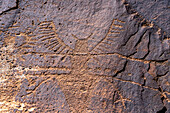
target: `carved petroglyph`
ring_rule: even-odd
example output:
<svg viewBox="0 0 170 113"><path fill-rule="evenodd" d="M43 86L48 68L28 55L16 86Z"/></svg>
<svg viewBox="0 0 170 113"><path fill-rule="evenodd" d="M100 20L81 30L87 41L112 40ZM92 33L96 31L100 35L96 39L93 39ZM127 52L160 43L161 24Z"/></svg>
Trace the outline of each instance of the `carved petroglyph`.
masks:
<svg viewBox="0 0 170 113"><path fill-rule="evenodd" d="M76 40L76 44L74 49L69 48L61 39L57 37L53 23L51 21L49 22L41 22L36 30L40 35L33 36L29 37L29 41L19 45L23 46L22 47L18 46L16 47L19 48L24 49L24 44L28 46L32 46L33 44L32 50L26 52L22 52L22 50L20 50L22 54L20 59L22 59L20 65L27 67L27 66L38 67L36 70L28 70L26 74L31 75L55 75L70 74L67 76L73 76L73 77L78 74L79 75L83 77L82 75L85 74L104 76L109 76L111 77L116 76L115 80L119 80L124 82L128 82L137 85L141 86L144 83L133 80L127 80L122 77L119 77L122 75L120 74L127 75L123 73L126 69L126 65L127 65L131 62L139 62L143 65L144 64L148 64L151 62L156 62L154 61L146 60L135 58L125 56L118 53L104 53L96 52L95 54L95 50L92 50L93 52L88 51L88 40L90 36L86 39L79 39L74 35L73 35ZM98 51L101 48L108 49L104 47L101 44L111 46L109 45L113 43L110 41L110 38L121 38L119 37L118 37L120 33L124 31L122 25L126 23L117 19L114 19L110 29L105 39L100 42L99 43L96 47L100 45L100 48L96 48ZM113 109L118 110L117 112L121 112L121 109L126 109L125 102L133 102L129 99L124 99L121 95L119 91L117 90L111 95L115 95L113 100L111 100ZM144 87L149 89L159 91L155 88L154 88L147 86L143 86ZM68 103L72 112L76 110L72 108L72 103ZM42 48L46 47L46 51L41 51L41 47ZM68 52L63 52L66 47L68 48ZM108 103L105 103L105 110ZM28 60L26 59L30 59L30 61L27 65ZM134 77L132 73L130 77ZM37 45L40 48L36 49ZM64 48L61 50L60 52L60 48ZM51 43L51 40L55 40L53 41ZM129 76L129 72L127 72L128 74ZM119 109L115 108L118 107ZM90 85L89 82L88 85Z"/></svg>
<svg viewBox="0 0 170 113"><path fill-rule="evenodd" d="M165 38L160 29L152 23L149 22L132 9L126 2L110 0L106 3L101 3L98 1L81 2L77 1L72 4L72 1L52 1L49 0L36 2L33 6L29 4L25 6L23 12L29 10L36 13L37 15L28 12L19 14L14 16L24 17L12 22L9 28L5 33L6 37L11 37L14 41L9 48L13 48L11 53L15 56L13 60L15 62L11 70L7 59L10 55L3 51L5 58L2 53L0 58L1 66L0 74L8 73L18 74L18 78L16 77L7 87L2 90L2 101L0 105L4 106L1 111L22 112L61 112L65 113L70 112L76 113L89 112L107 112L111 113L136 112L156 112L166 107L165 102L169 102L169 84L168 80L169 70L168 52L169 46L169 39ZM4 45L3 38L0 37L0 46L2 50L7 49ZM91 4L95 4L90 13L85 13ZM11 77L1 78L0 82L8 81ZM35 12L30 7L36 6ZM114 4L115 8L112 5L108 7L107 4ZM78 3L82 7L77 7ZM28 14L30 16L27 23ZM108 9L110 12L105 14ZM14 105L13 108L8 106ZM41 4L40 8L37 7Z"/></svg>
<svg viewBox="0 0 170 113"><path fill-rule="evenodd" d="M58 87L58 83L55 78L45 77L32 77L28 79L24 79L22 83L20 92L17 94L15 100L20 102L22 103L31 104L31 107L34 107L34 112L42 112L46 111L47 112L63 112L68 113L69 111L69 109L65 99L64 95L61 90L59 86ZM43 101L46 100L46 102ZM40 106L37 106L38 105Z"/></svg>
<svg viewBox="0 0 170 113"><path fill-rule="evenodd" d="M147 60L136 57L137 58L130 57L122 54L118 52L106 52L115 42L113 41L116 39L120 39L122 34L125 30L126 22L118 19L114 19L107 34L105 38L100 41L90 52L88 49L88 41L91 37L92 33L87 39L80 39L73 35L72 35L76 41L75 45L75 49L72 49L61 40L56 33L55 26L52 21L44 21L39 24L36 29L32 34L28 36L22 33L16 37L15 42L15 47L18 48L19 52L22 53L18 59L19 65L23 67L27 68L31 67L32 69L34 66L34 70L28 69L25 73L26 75L43 76L43 75L47 76L51 75L55 76L61 75L72 76L74 79L77 75L81 80L84 75L95 75L103 77L103 76L107 76L116 80L133 84L149 89L156 91L158 91L158 87L154 86L155 87L149 86L143 86L145 78L140 81L132 76L138 73L141 78L143 74L140 75L141 70L136 70L138 71L130 70L135 73L128 74L131 72L126 72L127 68L132 64L136 64L137 66L150 65L148 64L156 61ZM121 109L123 110L127 109L125 105L126 102L133 102L129 99L124 99L119 91L115 90L112 95L114 96L114 100L110 100L112 104L112 109L118 112L122 112ZM144 40L146 36L146 30L141 29L142 35L139 29L139 34ZM77 110L72 106L75 105L68 101L68 103L72 112ZM105 106L103 102L104 109L108 108L106 107L108 103L106 101ZM92 83L85 82L88 87ZM35 91L31 91L27 94L30 95ZM147 73L147 69L144 69L143 73ZM86 91L85 95L90 95ZM19 38L20 42L16 42ZM64 93L66 88L63 88ZM75 84L79 84L76 81ZM137 42L135 46L137 47ZM78 90L77 92L81 94ZM86 100L82 102L87 102ZM87 111L91 110L89 108ZM78 102L81 100L77 100Z"/></svg>

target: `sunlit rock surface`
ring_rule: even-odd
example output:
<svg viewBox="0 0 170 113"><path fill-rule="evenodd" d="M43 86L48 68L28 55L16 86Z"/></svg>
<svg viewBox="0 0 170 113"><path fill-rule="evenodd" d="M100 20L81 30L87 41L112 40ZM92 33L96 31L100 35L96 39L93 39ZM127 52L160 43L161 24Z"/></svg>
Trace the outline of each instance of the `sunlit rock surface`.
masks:
<svg viewBox="0 0 170 113"><path fill-rule="evenodd" d="M21 112L26 113L48 112L53 113L170 113L170 79L169 75L170 59L170 47L169 33L170 27L170 12L168 0L160 1L142 0L140 1L134 0L60 0L0 0L0 112L4 113L8 112L13 113Z"/></svg>

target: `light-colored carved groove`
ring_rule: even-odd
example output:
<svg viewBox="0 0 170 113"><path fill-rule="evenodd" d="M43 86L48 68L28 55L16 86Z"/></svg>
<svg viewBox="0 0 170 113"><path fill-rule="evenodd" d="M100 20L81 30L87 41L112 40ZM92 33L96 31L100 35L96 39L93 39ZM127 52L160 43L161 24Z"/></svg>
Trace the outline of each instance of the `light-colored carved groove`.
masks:
<svg viewBox="0 0 170 113"><path fill-rule="evenodd" d="M96 76L105 77L103 78L107 77L108 79L108 77L114 79L112 80L117 80L118 81L130 83L136 85L146 88L152 90L160 92L158 89L147 86L143 86L142 84L131 81L127 80L125 80L114 77L106 75L102 75L90 73L88 73L92 76ZM164 91L163 93L165 93Z"/></svg>
<svg viewBox="0 0 170 113"><path fill-rule="evenodd" d="M59 43L57 42L53 44L47 49L54 50L56 50L52 48L57 47L57 44L59 47Z"/></svg>
<svg viewBox="0 0 170 113"><path fill-rule="evenodd" d="M49 24L44 25L46 24L42 25L38 25L38 29L37 30L39 31L44 30L48 30L52 29L52 27L51 23L47 23Z"/></svg>
<svg viewBox="0 0 170 113"><path fill-rule="evenodd" d="M44 25L49 23L49 24L53 21L42 21L42 23L41 21L39 25Z"/></svg>
<svg viewBox="0 0 170 113"><path fill-rule="evenodd" d="M102 53L105 52L102 48L98 47L99 48L95 48L98 50L102 52Z"/></svg>
<svg viewBox="0 0 170 113"><path fill-rule="evenodd" d="M69 75L72 72L70 70L50 70L50 71L45 69L41 71L45 71L45 73L42 72L39 72L39 71L28 71L28 73L26 75L30 74L29 75L34 75L34 76L36 75L36 76L39 76L39 75L45 75L45 76L50 74L50 75L61 75L62 73L63 75ZM50 72L51 71L51 72Z"/></svg>
<svg viewBox="0 0 170 113"><path fill-rule="evenodd" d="M62 53L66 48L66 46L63 46L62 50L58 53Z"/></svg>
<svg viewBox="0 0 170 113"><path fill-rule="evenodd" d="M99 56L112 55L116 55L120 57L121 58L127 59L133 61L141 62L145 64L147 64L151 62L154 62L161 63L157 61L153 61L141 59L134 58L125 56L118 53L98 53L100 54L96 53L95 54L91 53L93 54L88 54L91 56ZM57 53L43 52L34 52L34 53L38 54L42 54L43 56L43 54L54 55L67 55L62 53ZM77 54L73 53L75 54L69 53L68 56L87 56L89 55L86 53L84 54L83 52L82 54L80 53ZM104 51L103 50L99 48L98 50ZM32 53L32 52L27 52L27 54ZM53 50L55 50L54 48ZM165 62L167 62L166 60Z"/></svg>
<svg viewBox="0 0 170 113"><path fill-rule="evenodd" d="M55 34L53 33L49 34L51 33L47 34L44 34L36 36L31 38L31 40L36 41L44 37L53 36Z"/></svg>
<svg viewBox="0 0 170 113"><path fill-rule="evenodd" d="M119 25L114 23L116 21L122 24L125 24L125 22L117 19L113 19L113 20L106 35L103 39L102 39L92 48L90 52L92 51L100 45L104 40L108 38L110 34L113 34L110 32L114 30L112 30L114 25L114 27L117 27L113 29L122 29L123 31L123 25ZM121 31L119 32L116 30L114 34L118 34L116 35L120 34L120 32L122 31L118 30ZM118 36L114 36L114 38L118 38ZM112 38L113 38L113 37L112 36Z"/></svg>
<svg viewBox="0 0 170 113"><path fill-rule="evenodd" d="M54 46L52 45L59 44L57 41L55 41L51 43L46 46L46 48L50 49L52 47Z"/></svg>
<svg viewBox="0 0 170 113"><path fill-rule="evenodd" d="M32 46L36 45L36 42L32 41L31 41L28 42L29 45L34 45Z"/></svg>
<svg viewBox="0 0 170 113"><path fill-rule="evenodd" d="M94 74L96 76L103 76L108 77L112 77L112 75L104 74L98 74L93 72L96 72L97 67L96 69L90 68L89 69L93 70L89 73L92 74ZM113 75L115 75L114 73Z"/></svg>
<svg viewBox="0 0 170 113"><path fill-rule="evenodd" d="M99 54L99 52L95 50L93 50L94 53Z"/></svg>
<svg viewBox="0 0 170 113"><path fill-rule="evenodd" d="M56 36L48 36L50 37L45 37L40 39L39 41L43 41L51 39L55 37Z"/></svg>
<svg viewBox="0 0 170 113"><path fill-rule="evenodd" d="M55 52L59 54L61 53L61 52L65 47L66 46L62 46Z"/></svg>
<svg viewBox="0 0 170 113"><path fill-rule="evenodd" d="M168 93L166 94L170 95L170 92L164 91L164 93Z"/></svg>
<svg viewBox="0 0 170 113"><path fill-rule="evenodd" d="M21 48L33 48L34 46L35 45L25 44L21 46L23 47Z"/></svg>
<svg viewBox="0 0 170 113"><path fill-rule="evenodd" d="M113 28L110 30L116 31L120 31L121 32L126 30L123 29L119 29Z"/></svg>
<svg viewBox="0 0 170 113"><path fill-rule="evenodd" d="M109 37L105 40L112 42L114 42L114 41L113 39L112 41L113 37ZM119 37L115 37L113 38L117 38Z"/></svg>
<svg viewBox="0 0 170 113"><path fill-rule="evenodd" d="M59 45L59 43L56 39L52 39L48 42L51 44L58 43Z"/></svg>
<svg viewBox="0 0 170 113"><path fill-rule="evenodd" d="M97 57L96 57L93 57L93 59L97 61L98 65L100 61Z"/></svg>
<svg viewBox="0 0 170 113"><path fill-rule="evenodd" d="M41 38L51 36L55 36L55 35L52 31L50 35L50 33L48 34L41 35L40 39Z"/></svg>
<svg viewBox="0 0 170 113"><path fill-rule="evenodd" d="M47 68L37 68L36 71L47 70L60 70L71 71L71 69L66 67L58 68L60 67L51 67ZM31 69L27 69L27 71L33 71Z"/></svg>
<svg viewBox="0 0 170 113"><path fill-rule="evenodd" d="M125 102L126 101L132 102L131 101L130 99L123 98L123 97L119 91L118 89L117 91L120 97L121 98L113 103L121 102L124 108L125 109L126 109Z"/></svg>
<svg viewBox="0 0 170 113"><path fill-rule="evenodd" d="M147 64L151 62L157 62L155 61L146 60L134 58L125 56L118 53L101 53L99 54L89 54L92 56L99 56L112 55L116 55L120 57L121 58L127 59L133 61L144 62L142 63Z"/></svg>
<svg viewBox="0 0 170 113"><path fill-rule="evenodd" d="M40 23L37 27L36 31L38 32L37 36L32 37L31 39L33 42L37 42L37 44L44 46L48 49L53 51L57 53L58 54L63 52L64 51L65 53L65 49L66 47L69 48L70 51L72 49L64 43L58 36L59 35L57 35L55 30L56 30L54 23L51 21L44 21ZM46 54L45 52L44 54Z"/></svg>
<svg viewBox="0 0 170 113"><path fill-rule="evenodd" d="M39 26L39 29L44 30L42 29L46 29L51 30L52 28L52 26L50 25L48 26Z"/></svg>
<svg viewBox="0 0 170 113"><path fill-rule="evenodd" d="M121 25L116 24L112 24L114 27L119 28L123 28L123 26Z"/></svg>
<svg viewBox="0 0 170 113"><path fill-rule="evenodd" d="M63 52L65 51L67 52L63 53L67 55L69 51L69 48L67 46Z"/></svg>
<svg viewBox="0 0 170 113"><path fill-rule="evenodd" d="M56 52L63 46L60 44L59 44L52 49L50 50L54 50L58 55L60 53Z"/></svg>
<svg viewBox="0 0 170 113"><path fill-rule="evenodd" d="M14 25L10 27L7 29L18 28L21 26L16 26Z"/></svg>
<svg viewBox="0 0 170 113"><path fill-rule="evenodd" d="M108 36L106 40L109 38L109 39L114 38L119 38L117 35L115 36ZM113 39L112 42L114 42Z"/></svg>
<svg viewBox="0 0 170 113"><path fill-rule="evenodd" d="M106 39L112 27L113 22L114 24L114 18L113 20L106 35L106 36L97 43L96 46L93 47L90 52L94 50L98 45Z"/></svg>
<svg viewBox="0 0 170 113"><path fill-rule="evenodd" d="M44 26L48 27L51 23L40 23L39 26L43 26L44 28Z"/></svg>
<svg viewBox="0 0 170 113"><path fill-rule="evenodd" d="M112 31L110 31L110 34L120 34L120 32Z"/></svg>
<svg viewBox="0 0 170 113"><path fill-rule="evenodd" d="M44 46L44 45L48 45L49 44L49 40L43 40L45 41L41 41L37 42L38 44Z"/></svg>
<svg viewBox="0 0 170 113"><path fill-rule="evenodd" d="M59 41L55 38L54 38L50 40L50 43L54 42L58 42Z"/></svg>
<svg viewBox="0 0 170 113"><path fill-rule="evenodd" d="M50 49L51 50L56 51L63 45L59 44L55 44L57 45ZM58 54L58 53L57 52L57 54Z"/></svg>
<svg viewBox="0 0 170 113"><path fill-rule="evenodd" d="M107 37L120 37L118 35L121 33L119 32L115 33L109 33Z"/></svg>
<svg viewBox="0 0 170 113"><path fill-rule="evenodd" d="M58 36L55 31L56 29L54 23L52 21L51 25L52 24L54 32L55 32L55 35L61 45L66 46L71 50L73 50L63 42Z"/></svg>
<svg viewBox="0 0 170 113"><path fill-rule="evenodd" d="M113 19L116 21L121 23L125 23L126 22L118 19Z"/></svg>
<svg viewBox="0 0 170 113"><path fill-rule="evenodd" d="M33 93L35 93L35 92L41 84L46 83L49 79L51 77L46 78L48 79L43 80L32 90L31 91L29 89L26 91L30 91L29 93L27 92L27 94L20 97L29 96Z"/></svg>
<svg viewBox="0 0 170 113"><path fill-rule="evenodd" d="M42 32L51 32L53 30L51 29L45 28L47 29L40 29L37 31Z"/></svg>
<svg viewBox="0 0 170 113"><path fill-rule="evenodd" d="M170 86L170 83L167 81L165 84L169 86Z"/></svg>
<svg viewBox="0 0 170 113"><path fill-rule="evenodd" d="M107 50L108 48L109 50L109 47L105 47L108 45L101 44L98 46Z"/></svg>
<svg viewBox="0 0 170 113"><path fill-rule="evenodd" d="M81 68L86 67L86 66L88 62L91 58L91 56L88 56L86 61L85 62L81 67Z"/></svg>
<svg viewBox="0 0 170 113"><path fill-rule="evenodd" d="M49 48L48 49L52 46L56 44L58 42L52 42L54 43L50 43L46 45L45 44L45 48Z"/></svg>
<svg viewBox="0 0 170 113"><path fill-rule="evenodd" d="M107 41L103 42L102 43L107 45L110 46L112 45Z"/></svg>
<svg viewBox="0 0 170 113"><path fill-rule="evenodd" d="M43 31L38 33L42 35L45 34L43 35L48 34L52 33L50 29L49 31Z"/></svg>
<svg viewBox="0 0 170 113"><path fill-rule="evenodd" d="M120 99L122 100L118 100L113 103L123 102L121 101L126 101L133 102L129 99Z"/></svg>
<svg viewBox="0 0 170 113"><path fill-rule="evenodd" d="M102 68L101 67L97 67L93 70L96 71L102 71Z"/></svg>
<svg viewBox="0 0 170 113"><path fill-rule="evenodd" d="M114 79L122 82L126 82L137 85L145 88L150 89L155 91L159 91L160 90L147 86L142 86L142 84L131 81L127 80L123 80L115 77L112 78Z"/></svg>

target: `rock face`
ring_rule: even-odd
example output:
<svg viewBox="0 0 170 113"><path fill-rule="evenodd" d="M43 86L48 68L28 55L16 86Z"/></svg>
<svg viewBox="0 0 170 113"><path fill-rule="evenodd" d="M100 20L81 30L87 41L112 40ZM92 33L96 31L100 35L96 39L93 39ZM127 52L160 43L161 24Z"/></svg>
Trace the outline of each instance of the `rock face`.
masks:
<svg viewBox="0 0 170 113"><path fill-rule="evenodd" d="M139 0L141 1L135 0L126 0L127 2L127 3L131 4L132 7L147 19L150 19L148 20L152 21L161 28L164 30L161 32L166 32L167 35L170 35L170 26L169 28L170 24L170 10L169 12L170 5L170 1L168 0L155 0L157 1L149 0Z"/></svg>
<svg viewBox="0 0 170 113"><path fill-rule="evenodd" d="M29 112L74 113L170 113L170 74L169 70L170 64L170 42L169 38L170 24L170 17L169 1L126 0L74 0L1 0L0 3L0 90L0 113L8 112L12 113L23 112Z"/></svg>

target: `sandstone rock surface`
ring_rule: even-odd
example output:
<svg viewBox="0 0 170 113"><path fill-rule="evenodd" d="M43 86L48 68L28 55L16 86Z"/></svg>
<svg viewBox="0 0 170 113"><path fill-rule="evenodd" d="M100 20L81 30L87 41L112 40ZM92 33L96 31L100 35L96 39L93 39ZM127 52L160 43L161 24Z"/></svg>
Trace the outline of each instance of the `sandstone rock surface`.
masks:
<svg viewBox="0 0 170 113"><path fill-rule="evenodd" d="M169 0L160 0L156 1L150 0L84 0L0 0L0 112L4 113L8 112L13 113L21 112L26 113L48 112L53 113L170 113L170 55L170 19Z"/></svg>

